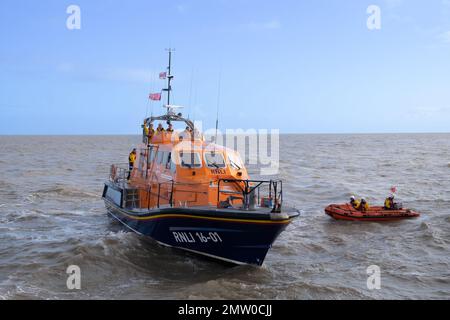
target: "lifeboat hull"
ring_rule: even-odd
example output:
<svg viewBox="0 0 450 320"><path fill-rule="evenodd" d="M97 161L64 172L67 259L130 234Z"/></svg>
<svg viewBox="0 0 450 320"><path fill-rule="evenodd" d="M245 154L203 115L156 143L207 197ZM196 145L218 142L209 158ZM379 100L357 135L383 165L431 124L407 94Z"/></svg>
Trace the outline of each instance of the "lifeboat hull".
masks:
<svg viewBox="0 0 450 320"><path fill-rule="evenodd" d="M420 214L414 211L409 209L393 210L386 210L382 207L372 207L366 212L362 212L355 209L349 204L333 204L325 208L325 213L333 218L337 220L358 221L388 221L406 219L411 218L415 218L420 216Z"/></svg>
<svg viewBox="0 0 450 320"><path fill-rule="evenodd" d="M262 265L268 251L278 236L298 214L297 212L290 214L287 219L277 220L270 219L270 214L250 213L234 210L223 210L211 208L163 208L151 210L139 215L134 212L120 207L105 197L104 200L108 213L132 231L152 239L163 245L188 251L234 264Z"/></svg>

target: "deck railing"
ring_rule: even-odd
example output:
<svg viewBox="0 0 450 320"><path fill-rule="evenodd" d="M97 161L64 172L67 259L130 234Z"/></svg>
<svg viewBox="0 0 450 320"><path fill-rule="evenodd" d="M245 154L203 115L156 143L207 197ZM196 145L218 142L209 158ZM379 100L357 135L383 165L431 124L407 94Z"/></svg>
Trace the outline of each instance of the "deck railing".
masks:
<svg viewBox="0 0 450 320"><path fill-rule="evenodd" d="M109 177L110 181L117 185L123 186L126 185L130 172L130 171L127 165L119 164L120 165L113 164L110 168L110 175Z"/></svg>
<svg viewBox="0 0 450 320"><path fill-rule="evenodd" d="M232 201L237 197L230 196L226 202L220 201L222 195L230 192L227 190L221 189L221 185L235 186L240 192L243 197L236 200L242 200L242 209L247 210L253 210L256 206L265 207L271 207L273 212L280 212L283 200L282 185L282 180L251 180L229 179L219 179L218 182L217 201L219 207L225 207L232 204ZM266 192L261 196L262 190Z"/></svg>
<svg viewBox="0 0 450 320"><path fill-rule="evenodd" d="M275 212L280 212L283 200L282 185L282 181L278 180L250 180L228 179L221 179L204 183L183 183L171 181L155 182L139 185L128 185L128 179L131 173L126 166L122 165L111 165L110 181L124 191L123 200L123 206L130 208L151 209L165 207L184 207L203 206L207 205L223 209L228 208L236 208L246 210L252 210L259 206L270 208ZM210 204L210 191L212 187L217 187L217 197ZM201 206L200 203L206 203Z"/></svg>

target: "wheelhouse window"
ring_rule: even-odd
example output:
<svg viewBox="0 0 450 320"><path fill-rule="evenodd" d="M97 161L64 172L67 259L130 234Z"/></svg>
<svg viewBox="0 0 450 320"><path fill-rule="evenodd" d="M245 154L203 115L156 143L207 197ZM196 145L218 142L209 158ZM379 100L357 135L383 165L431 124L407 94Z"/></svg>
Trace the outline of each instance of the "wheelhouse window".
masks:
<svg viewBox="0 0 450 320"><path fill-rule="evenodd" d="M225 160L222 154L221 153L213 152L206 152L204 156L205 156L205 162L208 168L213 168L217 169L221 168L225 168L226 166Z"/></svg>
<svg viewBox="0 0 450 320"><path fill-rule="evenodd" d="M145 149L141 149L140 152L139 162L138 167L139 171L142 171L144 167L145 162L147 158L147 150Z"/></svg>
<svg viewBox="0 0 450 320"><path fill-rule="evenodd" d="M165 166L167 166L169 155L171 153L167 152L163 152L163 154L161 164Z"/></svg>
<svg viewBox="0 0 450 320"><path fill-rule="evenodd" d="M153 161L155 157L156 151L154 147L150 147L149 150L150 151L149 158L149 162L153 162Z"/></svg>
<svg viewBox="0 0 450 320"><path fill-rule="evenodd" d="M163 159L163 152L158 150L157 154L156 161L157 164L161 164Z"/></svg>
<svg viewBox="0 0 450 320"><path fill-rule="evenodd" d="M198 153L188 152L180 152L179 157L180 155L180 158L181 166L185 168L198 168L202 167L201 157Z"/></svg>
<svg viewBox="0 0 450 320"><path fill-rule="evenodd" d="M233 154L229 154L228 157L229 162L231 166L232 167L237 170L241 170L243 167L242 161L238 155Z"/></svg>

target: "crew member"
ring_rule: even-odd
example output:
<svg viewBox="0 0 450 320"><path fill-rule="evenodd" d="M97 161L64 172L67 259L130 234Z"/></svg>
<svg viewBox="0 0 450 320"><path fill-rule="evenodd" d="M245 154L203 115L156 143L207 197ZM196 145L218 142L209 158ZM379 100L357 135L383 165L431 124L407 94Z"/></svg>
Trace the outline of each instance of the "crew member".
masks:
<svg viewBox="0 0 450 320"><path fill-rule="evenodd" d="M360 206L360 201L356 200L355 196L351 196L350 201L350 203L354 209L358 210Z"/></svg>
<svg viewBox="0 0 450 320"><path fill-rule="evenodd" d="M397 210L398 208L397 202L396 204L394 200L395 199L393 194L391 195L385 199L384 205L384 209L389 210Z"/></svg>
<svg viewBox="0 0 450 320"><path fill-rule="evenodd" d="M147 122L148 121L144 120L144 123L142 127L143 127L143 141L144 143L148 143L148 135L149 131L147 126Z"/></svg>
<svg viewBox="0 0 450 320"><path fill-rule="evenodd" d="M164 126L160 123L159 122L157 129L156 128L157 133L162 133L166 130L162 127Z"/></svg>
<svg viewBox="0 0 450 320"><path fill-rule="evenodd" d="M191 130L189 126L187 126L183 132L182 131L180 135L179 136L180 140L186 139L190 139L191 137Z"/></svg>
<svg viewBox="0 0 450 320"><path fill-rule="evenodd" d="M130 152L129 157L129 170L127 180L130 180L131 173L134 167L134 166L136 159L136 148L135 148Z"/></svg>
<svg viewBox="0 0 450 320"><path fill-rule="evenodd" d="M155 131L153 123L150 123L149 128L148 126L148 131L147 138L148 136L148 141L151 142L151 140L153 137L155 133Z"/></svg>
<svg viewBox="0 0 450 320"><path fill-rule="evenodd" d="M170 122L168 125L168 128L165 130L169 133L173 133L174 131L173 126Z"/></svg>
<svg viewBox="0 0 450 320"><path fill-rule="evenodd" d="M359 209L362 212L367 212L369 209L370 208L369 205L365 199L361 199Z"/></svg>

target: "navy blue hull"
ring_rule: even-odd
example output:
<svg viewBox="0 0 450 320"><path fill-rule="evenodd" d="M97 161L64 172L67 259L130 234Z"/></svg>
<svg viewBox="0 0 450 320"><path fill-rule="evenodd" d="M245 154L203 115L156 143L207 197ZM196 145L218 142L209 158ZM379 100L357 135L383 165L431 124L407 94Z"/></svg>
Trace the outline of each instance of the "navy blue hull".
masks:
<svg viewBox="0 0 450 320"><path fill-rule="evenodd" d="M165 245L186 250L236 264L243 264L262 265L266 255L272 244L280 233L284 230L291 220L278 221L238 218L215 217L200 214L193 209L181 209L173 208L159 209L140 216L119 207L105 198L105 203L108 211L111 215L132 230L142 235L147 236Z"/></svg>

